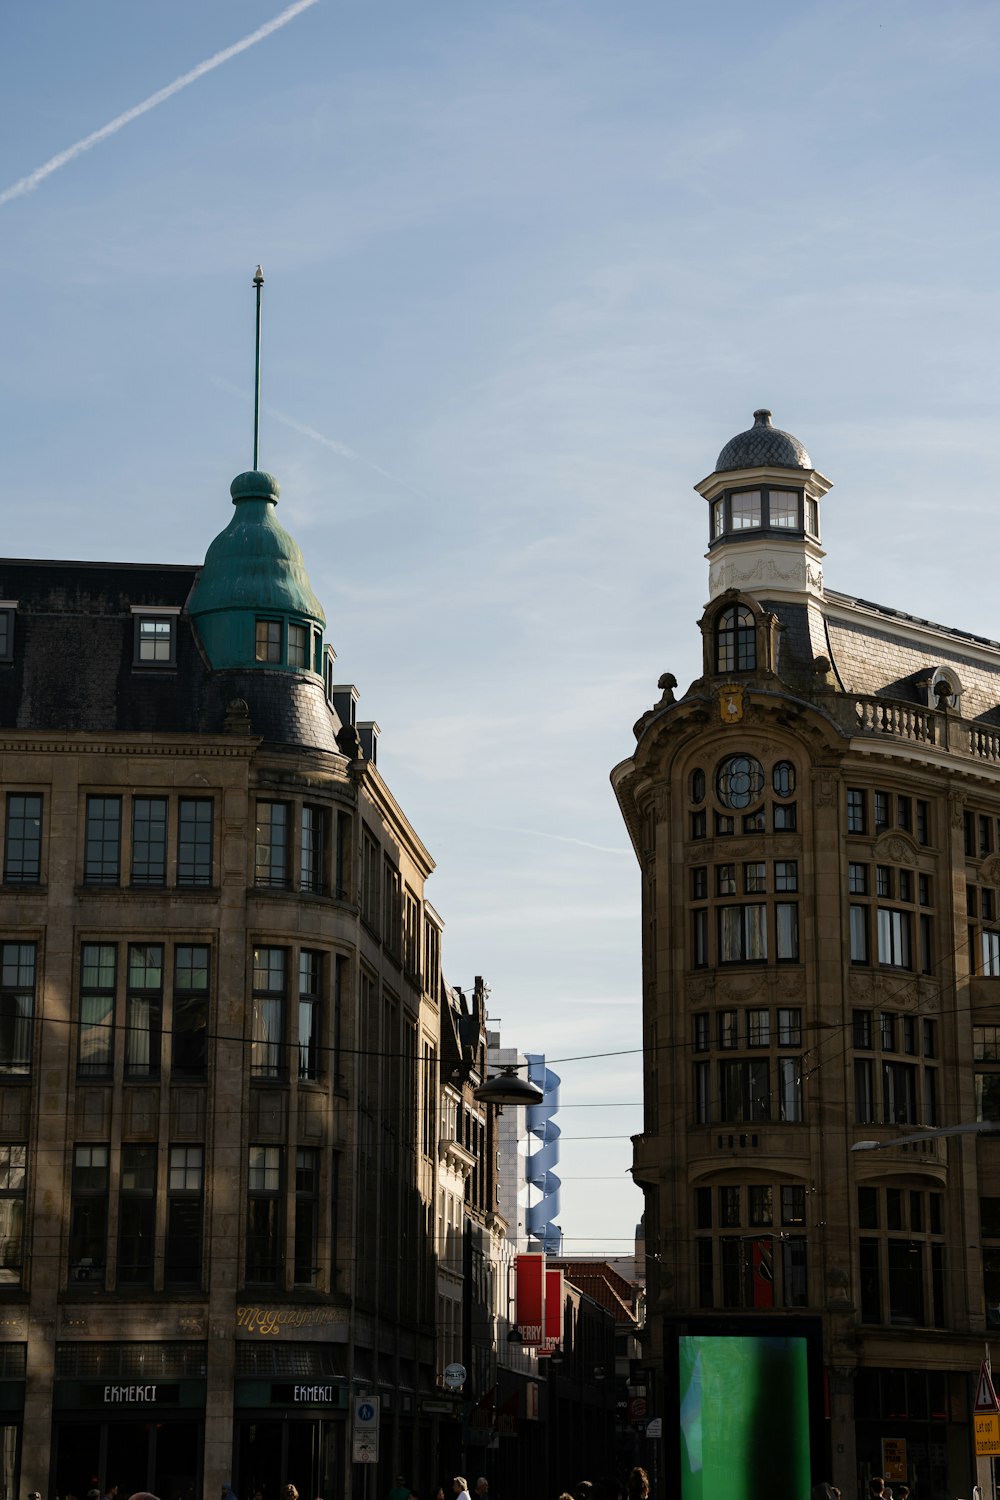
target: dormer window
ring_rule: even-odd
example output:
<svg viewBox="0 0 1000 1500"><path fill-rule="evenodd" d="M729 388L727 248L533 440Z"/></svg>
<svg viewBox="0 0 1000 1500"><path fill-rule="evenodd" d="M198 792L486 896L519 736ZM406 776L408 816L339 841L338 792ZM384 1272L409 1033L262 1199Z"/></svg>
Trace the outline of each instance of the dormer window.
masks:
<svg viewBox="0 0 1000 1500"><path fill-rule="evenodd" d="M722 611L716 623L717 671L721 673L754 671L756 667L756 623L751 609L742 605L737 605Z"/></svg>
<svg viewBox="0 0 1000 1500"><path fill-rule="evenodd" d="M176 666L177 642L176 638L178 609L173 607L160 609L148 607L133 607L132 611L134 623L133 666L143 668L170 668Z"/></svg>
<svg viewBox="0 0 1000 1500"><path fill-rule="evenodd" d="M282 625L281 620L256 619L256 660L260 662L278 664L282 663Z"/></svg>
<svg viewBox="0 0 1000 1500"><path fill-rule="evenodd" d="M3 600L0 604L0 662L10 662L13 658L14 623L16 607L16 602Z"/></svg>
<svg viewBox="0 0 1000 1500"><path fill-rule="evenodd" d="M811 536L818 537L818 506L815 497L805 496L802 490L764 486L751 490L731 490L711 501L710 518L711 543L717 542L726 537L749 531L802 533L804 529Z"/></svg>
<svg viewBox="0 0 1000 1500"><path fill-rule="evenodd" d="M309 665L309 631L304 625L289 624L288 629L288 666L306 669Z"/></svg>

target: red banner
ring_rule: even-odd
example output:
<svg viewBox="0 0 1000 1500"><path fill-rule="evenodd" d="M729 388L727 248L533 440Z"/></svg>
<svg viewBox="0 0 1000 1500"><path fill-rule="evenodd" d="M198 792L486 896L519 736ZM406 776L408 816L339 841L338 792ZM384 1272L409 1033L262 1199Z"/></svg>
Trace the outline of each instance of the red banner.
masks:
<svg viewBox="0 0 1000 1500"><path fill-rule="evenodd" d="M545 1256L541 1253L531 1253L516 1256L516 1319L522 1342L526 1346L542 1346L544 1339L545 1305Z"/></svg>
<svg viewBox="0 0 1000 1500"><path fill-rule="evenodd" d="M550 1353L561 1347L563 1334L563 1307L564 1293L563 1286L564 1274L561 1269L545 1268L544 1339L542 1352Z"/></svg>

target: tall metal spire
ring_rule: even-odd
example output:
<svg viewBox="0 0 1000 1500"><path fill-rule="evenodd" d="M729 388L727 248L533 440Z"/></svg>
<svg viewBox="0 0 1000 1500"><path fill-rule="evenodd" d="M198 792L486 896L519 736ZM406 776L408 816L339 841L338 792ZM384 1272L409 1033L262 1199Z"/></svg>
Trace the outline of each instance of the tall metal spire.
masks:
<svg viewBox="0 0 1000 1500"><path fill-rule="evenodd" d="M256 289L256 332L255 355L254 407L253 469L258 470L260 398L260 356L261 334L261 290L265 280L261 267L258 263L252 283Z"/></svg>

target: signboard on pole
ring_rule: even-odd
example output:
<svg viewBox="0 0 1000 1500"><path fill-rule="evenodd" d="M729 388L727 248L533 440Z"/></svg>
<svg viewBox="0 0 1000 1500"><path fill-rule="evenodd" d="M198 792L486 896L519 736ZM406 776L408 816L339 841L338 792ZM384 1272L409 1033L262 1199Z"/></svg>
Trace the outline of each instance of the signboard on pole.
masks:
<svg viewBox="0 0 1000 1500"><path fill-rule="evenodd" d="M379 1398L374 1396L363 1396L355 1399L354 1406L352 1441L352 1461L356 1463L377 1463L379 1456Z"/></svg>
<svg viewBox="0 0 1000 1500"><path fill-rule="evenodd" d="M992 1381L989 1360L984 1360L981 1365L976 1391L973 1416L976 1456L981 1457L1000 1457L1000 1405Z"/></svg>
<svg viewBox="0 0 1000 1500"><path fill-rule="evenodd" d="M974 1413L993 1413L1000 1412L1000 1404L992 1382L989 1362L984 1360L981 1365L974 1408Z"/></svg>
<svg viewBox="0 0 1000 1500"><path fill-rule="evenodd" d="M541 1253L527 1253L516 1256L516 1320L523 1346L541 1346L544 1339L545 1279L545 1255Z"/></svg>

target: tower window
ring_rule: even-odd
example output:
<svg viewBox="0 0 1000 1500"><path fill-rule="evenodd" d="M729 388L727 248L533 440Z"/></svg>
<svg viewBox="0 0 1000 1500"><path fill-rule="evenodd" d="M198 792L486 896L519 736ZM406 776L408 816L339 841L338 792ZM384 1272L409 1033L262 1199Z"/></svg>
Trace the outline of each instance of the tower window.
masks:
<svg viewBox="0 0 1000 1500"><path fill-rule="evenodd" d="M731 530L753 529L761 527L761 491L748 491L731 495Z"/></svg>
<svg viewBox="0 0 1000 1500"><path fill-rule="evenodd" d="M734 606L720 613L716 629L717 657L717 672L752 671L756 666L756 634L753 613L745 606Z"/></svg>
<svg viewBox="0 0 1000 1500"><path fill-rule="evenodd" d="M774 528L785 529L798 529L800 525L799 514L799 494L795 491L770 490L768 504L769 525Z"/></svg>
<svg viewBox="0 0 1000 1500"><path fill-rule="evenodd" d="M309 632L305 626L291 624L288 628L288 666L306 669L309 667Z"/></svg>
<svg viewBox="0 0 1000 1500"><path fill-rule="evenodd" d="M282 659L282 626L280 620L257 619L256 624L256 660L260 662L273 663L280 663Z"/></svg>

